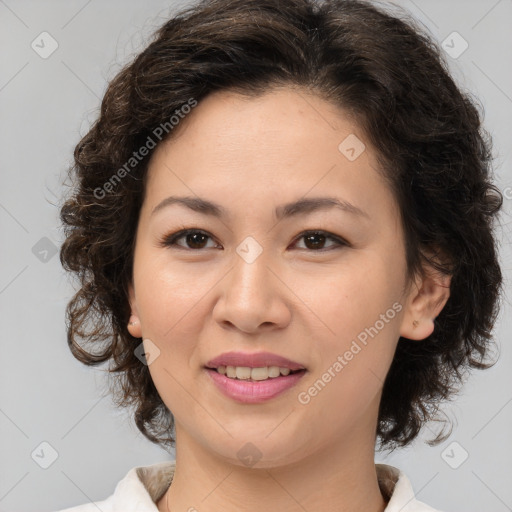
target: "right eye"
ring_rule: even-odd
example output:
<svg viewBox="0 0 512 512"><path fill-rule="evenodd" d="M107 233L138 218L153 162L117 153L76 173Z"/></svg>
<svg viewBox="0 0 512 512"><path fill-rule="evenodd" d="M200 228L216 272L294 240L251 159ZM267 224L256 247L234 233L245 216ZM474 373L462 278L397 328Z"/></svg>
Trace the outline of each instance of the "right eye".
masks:
<svg viewBox="0 0 512 512"><path fill-rule="evenodd" d="M189 250L200 250L205 248L205 244L208 238L212 238L209 234L201 230L191 228L187 229L183 229L165 236L159 244L164 247L177 247ZM188 244L188 247L176 242L181 239L185 239L185 244Z"/></svg>

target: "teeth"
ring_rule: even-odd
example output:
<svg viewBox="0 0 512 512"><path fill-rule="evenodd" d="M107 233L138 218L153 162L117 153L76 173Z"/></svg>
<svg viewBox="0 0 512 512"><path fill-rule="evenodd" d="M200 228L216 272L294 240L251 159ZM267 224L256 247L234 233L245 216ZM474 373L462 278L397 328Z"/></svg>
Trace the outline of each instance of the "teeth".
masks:
<svg viewBox="0 0 512 512"><path fill-rule="evenodd" d="M235 378L241 380L248 380L261 381L270 378L275 378L281 375L285 376L290 374L291 369L287 368L274 366L268 367L260 367L256 368L227 366L218 366L217 372L230 378Z"/></svg>
<svg viewBox="0 0 512 512"><path fill-rule="evenodd" d="M251 378L251 368L247 367L236 367L235 369L236 377L237 379L246 380Z"/></svg>

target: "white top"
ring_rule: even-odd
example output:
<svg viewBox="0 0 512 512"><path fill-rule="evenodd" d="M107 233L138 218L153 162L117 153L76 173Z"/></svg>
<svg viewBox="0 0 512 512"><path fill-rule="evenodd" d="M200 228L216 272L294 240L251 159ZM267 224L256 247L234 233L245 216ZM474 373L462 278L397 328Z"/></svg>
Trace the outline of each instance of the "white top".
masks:
<svg viewBox="0 0 512 512"><path fill-rule="evenodd" d="M173 477L175 466L175 461L158 463L151 465L132 468L117 485L113 494L104 500L85 504L61 510L56 512L159 512L156 504L169 487ZM415 495L410 482L404 473L392 466L384 464L375 464L380 491L389 501L384 512L441 512L415 499Z"/></svg>

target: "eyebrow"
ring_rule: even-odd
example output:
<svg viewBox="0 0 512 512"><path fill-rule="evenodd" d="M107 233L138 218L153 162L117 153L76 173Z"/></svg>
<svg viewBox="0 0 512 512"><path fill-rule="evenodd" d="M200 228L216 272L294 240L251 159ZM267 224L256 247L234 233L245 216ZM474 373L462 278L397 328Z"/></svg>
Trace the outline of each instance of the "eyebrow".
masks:
<svg viewBox="0 0 512 512"><path fill-rule="evenodd" d="M315 197L313 198L302 198L293 202L278 206L274 211L274 216L279 220L293 216L309 214L315 211L335 208L354 215L370 219L368 214L354 205L344 200L334 197ZM164 208L174 204L179 204L201 214L212 216L220 219L229 217L229 212L222 206L216 203L198 197L184 196L169 196L163 200L152 210L151 215L152 216Z"/></svg>

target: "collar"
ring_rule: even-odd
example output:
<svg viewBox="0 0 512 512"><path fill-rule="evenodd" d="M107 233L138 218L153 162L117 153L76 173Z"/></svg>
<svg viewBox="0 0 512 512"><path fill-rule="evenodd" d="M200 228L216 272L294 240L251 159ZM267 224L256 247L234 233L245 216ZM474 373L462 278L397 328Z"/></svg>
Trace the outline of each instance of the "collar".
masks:
<svg viewBox="0 0 512 512"><path fill-rule="evenodd" d="M175 469L175 461L170 461L132 468L123 479L118 483L112 496L112 510L127 512L158 512L156 504L171 484ZM377 463L375 465L379 487L383 495L388 502L385 512L440 512L417 500L410 482L404 473L397 468L387 464Z"/></svg>

